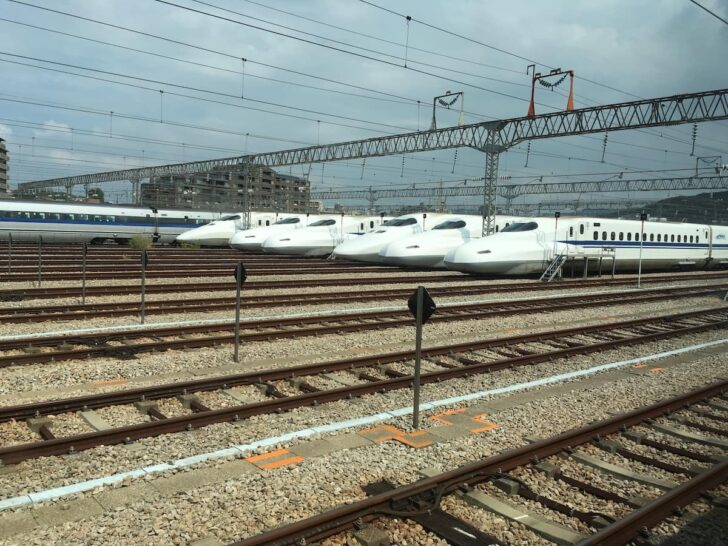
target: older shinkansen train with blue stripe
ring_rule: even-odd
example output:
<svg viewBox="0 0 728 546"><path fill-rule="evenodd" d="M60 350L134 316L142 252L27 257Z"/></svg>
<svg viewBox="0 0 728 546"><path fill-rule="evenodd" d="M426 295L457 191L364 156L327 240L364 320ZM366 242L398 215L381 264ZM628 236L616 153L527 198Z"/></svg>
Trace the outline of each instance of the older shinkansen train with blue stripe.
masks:
<svg viewBox="0 0 728 546"><path fill-rule="evenodd" d="M641 258L642 270L696 269L728 267L728 226L649 221L627 220L587 218L552 218L529 219L508 224L496 234L469 242L451 250L443 261L448 269L471 273L516 275L542 273L559 254L575 265L585 264L592 269L604 260L605 267L611 268L613 259L617 271L636 271Z"/></svg>
<svg viewBox="0 0 728 546"><path fill-rule="evenodd" d="M0 239L8 240L12 234L12 241L38 241L41 236L44 242L78 242L101 243L107 241L125 242L137 235L149 236L155 241L162 243L171 243L183 232L203 225L224 215L220 213L200 211L158 209L145 207L36 201L2 200L0 204Z"/></svg>

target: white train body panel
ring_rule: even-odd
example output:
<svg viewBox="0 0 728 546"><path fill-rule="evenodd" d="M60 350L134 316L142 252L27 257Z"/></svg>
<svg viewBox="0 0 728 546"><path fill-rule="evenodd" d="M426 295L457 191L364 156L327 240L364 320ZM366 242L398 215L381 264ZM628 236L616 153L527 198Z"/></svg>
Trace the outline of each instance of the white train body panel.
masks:
<svg viewBox="0 0 728 546"><path fill-rule="evenodd" d="M404 215L385 221L376 229L359 237L347 240L336 246L333 252L334 257L347 260L378 263L385 260L379 252L388 245L396 241L421 233L425 230L438 224L445 215L440 213L416 213Z"/></svg>
<svg viewBox="0 0 728 546"><path fill-rule="evenodd" d="M148 236L161 243L170 243L183 232L205 224L221 216L219 213L163 209L157 210L147 207L123 206L103 204L94 204L35 201L4 200L0 202L0 239L7 240L12 236L13 241L38 241L40 237L45 242L59 243L86 242L101 242L105 240L124 242L138 235Z"/></svg>
<svg viewBox="0 0 728 546"><path fill-rule="evenodd" d="M229 241L229 246L235 249L250 251L260 251L265 241L270 237L279 234L307 227L311 223L315 222L323 218L323 216L306 214L280 214L275 222L270 224L236 231Z"/></svg>
<svg viewBox="0 0 728 546"><path fill-rule="evenodd" d="M602 257L605 267L611 268L613 259L617 271L637 271L640 260L640 246L643 271L693 267L702 268L728 265L728 227L681 223L645 222L643 236L640 221L585 218L556 219L552 218L531 218L505 228L493 235L463 245L449 252L444 261L447 268L470 273L517 275L542 273L557 254L565 254L578 262L590 259L594 268Z"/></svg>
<svg viewBox="0 0 728 546"><path fill-rule="evenodd" d="M448 215L440 218L440 222L429 230L412 236L396 240L380 250L379 254L384 262L403 266L444 268L444 257L453 249L466 243L472 239L481 238L484 219L480 216L470 215ZM505 217L497 217L496 224L507 221Z"/></svg>
<svg viewBox="0 0 728 546"><path fill-rule="evenodd" d="M332 215L311 223L305 228L274 235L265 240L262 249L266 252L278 254L313 256L325 256L330 254L336 246L349 239L358 237L378 227L386 218L378 216L369 217L365 216L336 216Z"/></svg>
<svg viewBox="0 0 728 546"><path fill-rule="evenodd" d="M196 244L203 246L220 247L227 247L229 242L236 232L245 228L243 221L244 213L235 213L237 214L226 215L208 224L192 230L186 231L177 237L176 242ZM275 213L268 213L250 212L251 224L256 226L261 225L269 225L273 223L276 217Z"/></svg>

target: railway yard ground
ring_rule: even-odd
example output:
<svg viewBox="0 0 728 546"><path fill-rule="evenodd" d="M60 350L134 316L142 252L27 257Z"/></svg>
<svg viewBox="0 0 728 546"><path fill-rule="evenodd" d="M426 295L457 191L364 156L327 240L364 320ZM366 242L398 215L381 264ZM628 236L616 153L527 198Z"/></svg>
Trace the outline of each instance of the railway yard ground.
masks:
<svg viewBox="0 0 728 546"><path fill-rule="evenodd" d="M34 245L15 245L12 256L0 251L0 545L59 544L184 544L461 545L634 544L673 545L726 544L728 533L728 271L644 273L639 290L634 275L571 278L545 283L534 279L480 278L439 270L410 270L337 261L248 254L227 250L152 249L145 287L145 323L140 325L140 263L138 251L105 246L89 249L83 304L78 246L47 246L40 261ZM405 304L415 288L425 285L439 308L423 328L421 426L413 429L414 322ZM240 362L233 361L234 265L243 259L248 276L242 290Z"/></svg>

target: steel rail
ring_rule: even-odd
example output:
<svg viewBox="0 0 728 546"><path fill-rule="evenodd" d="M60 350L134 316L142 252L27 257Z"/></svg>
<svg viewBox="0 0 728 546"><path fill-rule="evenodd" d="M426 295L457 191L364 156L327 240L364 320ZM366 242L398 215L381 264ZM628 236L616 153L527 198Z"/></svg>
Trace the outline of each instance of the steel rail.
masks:
<svg viewBox="0 0 728 546"><path fill-rule="evenodd" d="M0 342L0 351L22 350L28 347L63 347L54 351L25 354L13 354L0 356L0 368L17 365L32 364L92 357L117 356L126 357L141 353L172 349L200 348L233 343L232 324L202 324L130 330L113 332L95 332L72 338L66 335L11 339ZM248 332L240 335L243 342L265 341L407 326L411 324L411 319L405 311L373 311L331 315L322 315L284 319L277 318L246 323L243 329L250 330L273 328L269 330ZM675 294L640 294L632 294L632 299L616 299L612 293L602 296L574 297L569 301L560 303L550 298L526 301L443 306L438 314L432 317L432 321L453 321L482 319L497 316L559 311L568 309L670 299L674 298ZM107 345L109 341L140 339L154 338L154 341L116 346ZM706 291L696 290L683 297L696 297L723 292L709 287ZM160 337L175 337L210 333L215 334L207 337L164 340ZM75 345L88 345L81 349L66 348ZM291 325L299 328L290 329Z"/></svg>
<svg viewBox="0 0 728 546"><path fill-rule="evenodd" d="M545 283L533 281L496 284L489 284L490 292L504 292L520 290L539 291L560 290L573 288L628 285L636 283L634 276L611 279L567 279L554 283ZM458 274L420 275L407 275L384 277L370 277L365 280L370 284L430 284L458 282L477 285L495 279L502 280L502 277L473 276ZM302 288L312 287L361 285L362 278L336 279L325 278L323 279L284 281L248 281L245 285L245 292L260 290ZM81 295L81 287L21 288L0 291L0 301L14 301L52 297L76 297ZM234 282L212 282L208 283L191 283L182 285L175 283L151 284L146 287L147 293L173 293L191 291L216 291L235 290ZM701 280L722 279L728 277L728 272L710 272L697 275L693 273L687 274L643 275L641 283L678 282ZM85 291L88 296L134 295L140 292L139 284L111 286L88 286Z"/></svg>
<svg viewBox="0 0 728 546"><path fill-rule="evenodd" d="M0 422L23 419L37 415L44 415L127 404L142 400L168 398L191 392L202 392L341 371L346 371L410 360L415 356L413 351L400 351L354 358L288 367L269 371L259 371L186 381L77 397L61 400L54 400L0 408ZM714 323L682 327L665 332L643 334L633 337L565 348L559 348L536 355L524 355L488 362L466 364L464 373L497 371L509 367L516 367L590 352L590 346L598 350L660 339L666 332L670 336L685 334L723 326L728 320L728 315L725 320ZM579 329L558 330L546 332L486 340L469 343L428 348L423 351L424 357L434 357L471 351L513 346L534 341L545 342L562 339L576 333L587 333L602 332L642 325L646 320L641 320L636 325L634 321L611 323L608 330L593 328L586 332ZM436 381L442 379L446 373L438 371L423 375ZM451 368L455 377L462 375L459 368Z"/></svg>
<svg viewBox="0 0 728 546"><path fill-rule="evenodd" d="M289 281L245 281L245 291L280 289L290 289L312 287L361 285L363 279L359 277L349 278L297 279ZM367 282L373 284L413 284L425 282L430 284L460 282L477 284L485 279L458 274L419 275L402 275L365 278ZM23 288L0 290L0 301L32 299L38 299L51 296L62 297L70 297L81 296L81 287L71 287L37 288ZM146 293L172 293L192 291L207 291L234 290L235 286L233 281L180 284L174 283L150 284L146 286ZM85 293L89 296L97 296L139 294L140 290L139 283L130 285L110 286L88 286ZM523 285L536 287L544 283L523 283ZM643 283L651 281L643 279ZM635 281L625 281L621 284Z"/></svg>
<svg viewBox="0 0 728 546"><path fill-rule="evenodd" d="M289 276L305 274L311 274L324 275L350 273L357 274L374 272L380 273L396 271L395 267L362 268L354 267L336 269L323 267L311 268L306 268L302 271L299 267L284 269L272 266L265 268L254 268L249 272L257 276ZM165 266L147 268L147 276L153 278L202 277L227 276L231 275L231 266L208 267L203 269L189 268L177 268L171 271ZM98 271L88 270L86 278L90 280L97 280L139 278L141 269L129 269L123 268L118 270ZM58 272L50 271L43 269L43 280L50 281L81 280L81 271L73 272ZM0 274L0 282L13 282L35 280L38 276L37 272L29 273L18 273L14 272L10 274ZM418 268L413 271L424 271L426 268Z"/></svg>
<svg viewBox="0 0 728 546"><path fill-rule="evenodd" d="M0 308L0 319L7 323L34 322L56 320L78 320L96 317L126 316L139 314L139 302L119 302L117 303L83 304L49 306ZM269 296L257 299L243 299L242 303L246 309L265 307L269 308L279 306L307 306L343 302L359 302L377 300L384 298L407 298L412 290L367 291L345 294L333 295L329 292L311 293L296 297L287 295ZM147 301L145 305L145 315L219 311L234 307L235 297L224 298L200 298L181 300L159 300ZM642 291L640 295L663 295L672 294L679 297L690 297L728 291L728 285L714 284L709 286L662 288ZM439 289L431 290L432 295L453 297L480 294L478 287L464 288ZM584 301L590 298L607 300L605 305L610 305L609 294L582 296L565 296L558 299L552 298L541 298L545 301L552 301L557 308L570 301ZM479 307L488 306L529 306L535 300L519 302L515 301L495 302L484 304L474 304ZM642 301L639 295L631 292L611 293L612 296L627 295L629 302ZM483 286L482 291L490 291L491 287Z"/></svg>
<svg viewBox="0 0 728 546"><path fill-rule="evenodd" d="M724 483L728 478L728 461L724 461L713 466L708 470L685 482L644 506L632 512L625 517L606 527L594 534L579 542L577 546L621 546L637 536L645 528L653 526L674 513L677 509L685 506L706 492Z"/></svg>
<svg viewBox="0 0 728 546"><path fill-rule="evenodd" d="M362 500L341 506L320 514L235 542L230 546L280 546L296 544L300 540L316 540L332 535L331 530L339 531L343 527L349 527L359 520L379 514L386 515L390 504L433 491L450 492L463 484L473 484L478 483L497 473L506 472L531 463L534 459L543 459L557 454L563 450L587 443L597 436L605 436L679 409L701 400L718 395L728 389L728 381L723 380L674 398L669 399L578 428L569 430L561 434L492 456L460 467L456 469L403 486ZM424 507L423 512L434 507L429 505Z"/></svg>
<svg viewBox="0 0 728 546"><path fill-rule="evenodd" d="M410 387L414 376L404 376L395 378L368 382L363 384L272 399L245 405L199 412L171 418L43 441L0 448L0 463L12 464L33 458L70 453L105 445L111 445L200 427L222 422L235 421L257 415L261 415L341 400ZM535 355L531 354L492 362L472 362L464 366L421 374L421 382L425 384L509 368L539 363L581 354L585 354L697 332L710 328L728 327L728 315L722 313L722 319L709 324L695 325L643 334L630 338L598 342L590 345L579 345ZM364 366L411 360L414 356L414 351L397 352L313 365L323 372L339 371ZM447 355L487 348L506 340L489 340L429 348L421 353L426 357ZM563 331L588 335L600 327L587 328L521 336L527 342L559 337ZM625 321L601 326L602 330L623 329L629 325L642 325L650 320L664 326L667 316L635 321ZM267 372L280 379L295 377L295 367ZM695 316L695 313L668 316L679 321ZM247 374L248 385L266 374Z"/></svg>

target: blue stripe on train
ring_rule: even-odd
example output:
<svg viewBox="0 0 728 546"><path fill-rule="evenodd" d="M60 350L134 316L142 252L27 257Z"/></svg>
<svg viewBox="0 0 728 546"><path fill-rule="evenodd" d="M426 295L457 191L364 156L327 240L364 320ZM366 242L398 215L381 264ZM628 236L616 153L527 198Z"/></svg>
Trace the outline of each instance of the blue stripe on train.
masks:
<svg viewBox="0 0 728 546"><path fill-rule="evenodd" d="M640 241L600 241L586 240L582 241L574 240L560 240L557 242L561 243L587 247L607 247L640 248ZM645 241L642 244L642 248L675 249L698 248L703 248L707 250L709 246L707 243L686 243ZM714 248L728 248L728 244L722 244L714 243L710 246Z"/></svg>
<svg viewBox="0 0 728 546"><path fill-rule="evenodd" d="M113 222L101 222L81 221L59 220L31 219L14 219L0 217L0 224L7 223L25 223L74 225L97 226L112 226L147 227L154 228L157 223ZM161 228L168 227L189 228L199 227L204 224L174 224L161 222L158 227Z"/></svg>

